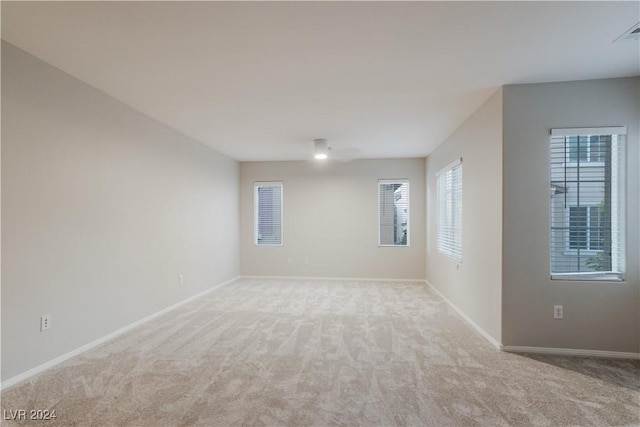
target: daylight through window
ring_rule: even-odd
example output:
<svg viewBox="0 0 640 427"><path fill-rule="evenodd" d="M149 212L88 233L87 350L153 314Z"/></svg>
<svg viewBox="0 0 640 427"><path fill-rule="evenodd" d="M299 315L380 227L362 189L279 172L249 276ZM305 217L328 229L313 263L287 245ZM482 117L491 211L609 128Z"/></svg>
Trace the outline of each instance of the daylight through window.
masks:
<svg viewBox="0 0 640 427"><path fill-rule="evenodd" d="M254 188L255 218L255 245L282 245L282 194L283 186L281 182L265 182L261 183L255 183Z"/></svg>
<svg viewBox="0 0 640 427"><path fill-rule="evenodd" d="M437 221L436 240L438 252L459 262L462 262L462 158L446 167L437 174Z"/></svg>
<svg viewBox="0 0 640 427"><path fill-rule="evenodd" d="M550 263L552 278L577 280L584 279L622 279L624 271L624 184L623 180L624 160L624 140L627 128L621 127L606 128L552 129L550 144Z"/></svg>
<svg viewBox="0 0 640 427"><path fill-rule="evenodd" d="M379 246L409 246L409 182L406 180L380 180L378 184L379 198Z"/></svg>

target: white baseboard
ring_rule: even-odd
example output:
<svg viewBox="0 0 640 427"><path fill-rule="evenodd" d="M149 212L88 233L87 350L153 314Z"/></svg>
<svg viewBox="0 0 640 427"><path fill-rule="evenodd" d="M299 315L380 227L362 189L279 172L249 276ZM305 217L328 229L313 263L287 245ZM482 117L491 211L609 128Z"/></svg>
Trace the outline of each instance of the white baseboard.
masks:
<svg viewBox="0 0 640 427"><path fill-rule="evenodd" d="M448 299L436 288L425 279L425 282L452 308L466 321L473 327L486 339L497 348L505 352L518 353L529 353L562 356L572 356L595 357L606 358L629 359L640 359L640 353L622 352L595 350L574 349L560 348L555 348L528 346L510 346L501 344L487 333L478 325Z"/></svg>
<svg viewBox="0 0 640 427"><path fill-rule="evenodd" d="M521 346L502 346L502 350L506 352L519 353L530 353L563 356L574 356L597 357L606 358L629 359L640 359L640 353L622 352L578 349L556 348Z"/></svg>
<svg viewBox="0 0 640 427"><path fill-rule="evenodd" d="M470 318L461 310L447 298L435 287L431 283L426 280L422 281L425 283L439 295L442 299L468 323L477 331L488 341L497 349L501 349L502 345L494 338L490 335Z"/></svg>
<svg viewBox="0 0 640 427"><path fill-rule="evenodd" d="M397 282L425 283L425 279L409 279L387 278L368 278L346 277L331 277L309 276L278 276L256 275L240 275L239 279L261 279L292 280L319 280L342 281L374 281Z"/></svg>
<svg viewBox="0 0 640 427"><path fill-rule="evenodd" d="M0 390L5 390L40 373L73 357L89 350L124 333L177 308L185 304L195 300L213 291L231 283L237 280L239 276L217 285L161 310L132 323L106 335L71 351L24 372L6 380L0 384Z"/></svg>

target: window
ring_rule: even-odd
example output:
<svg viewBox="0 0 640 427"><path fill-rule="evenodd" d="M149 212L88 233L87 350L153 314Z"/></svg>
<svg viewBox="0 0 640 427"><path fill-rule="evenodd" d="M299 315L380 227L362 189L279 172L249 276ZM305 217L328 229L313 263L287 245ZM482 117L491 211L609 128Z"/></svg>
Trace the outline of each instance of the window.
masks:
<svg viewBox="0 0 640 427"><path fill-rule="evenodd" d="M282 245L282 225L283 199L282 194L283 190L283 186L281 182L263 182L254 184L255 220L255 245Z"/></svg>
<svg viewBox="0 0 640 427"><path fill-rule="evenodd" d="M436 236L438 252L444 255L452 258L459 262L462 262L462 158L446 167L436 174L437 182L437 225Z"/></svg>
<svg viewBox="0 0 640 427"><path fill-rule="evenodd" d="M409 246L409 184L408 180L380 180L378 184L379 196L379 246Z"/></svg>
<svg viewBox="0 0 640 427"><path fill-rule="evenodd" d="M604 128L552 129L550 143L550 268L552 279L589 280L621 280L624 275L624 143L627 128L621 127Z"/></svg>

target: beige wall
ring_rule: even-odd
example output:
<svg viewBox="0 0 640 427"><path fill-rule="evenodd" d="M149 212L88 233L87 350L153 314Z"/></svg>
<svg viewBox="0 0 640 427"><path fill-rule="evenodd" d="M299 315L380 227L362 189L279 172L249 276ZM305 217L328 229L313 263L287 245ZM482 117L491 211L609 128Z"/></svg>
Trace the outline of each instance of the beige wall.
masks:
<svg viewBox="0 0 640 427"><path fill-rule="evenodd" d="M503 341L504 345L550 347L631 352L640 352L639 245L639 157L640 78L630 78L543 84L505 86L504 91L504 176ZM612 126L627 125L627 231L626 235L627 279L624 283L606 282L583 282L550 280L549 265L549 134L550 128ZM553 320L553 305L564 305L564 320Z"/></svg>
<svg viewBox="0 0 640 427"><path fill-rule="evenodd" d="M423 159L396 159L392 160L362 160L347 162L241 162L240 196L241 200L241 275L252 275L414 279L424 279L425 192L424 163ZM410 182L410 247L378 247L378 204L377 185L379 179L394 179L408 178ZM254 246L254 227L253 186L255 181L282 181L284 206L284 244L280 247Z"/></svg>
<svg viewBox="0 0 640 427"><path fill-rule="evenodd" d="M501 241L502 199L502 90L498 90L442 144L426 158L427 202L427 232L426 279L498 343L501 339L501 267L502 245ZM449 164L463 157L463 175L462 264L438 253L436 243L436 173Z"/></svg>
<svg viewBox="0 0 640 427"><path fill-rule="evenodd" d="M89 86L10 45L2 43L2 379L5 380L110 333L137 320L238 275L238 164L133 110ZM52 328L42 334L38 328L41 314L51 314ZM178 276L184 274L184 284L180 286Z"/></svg>

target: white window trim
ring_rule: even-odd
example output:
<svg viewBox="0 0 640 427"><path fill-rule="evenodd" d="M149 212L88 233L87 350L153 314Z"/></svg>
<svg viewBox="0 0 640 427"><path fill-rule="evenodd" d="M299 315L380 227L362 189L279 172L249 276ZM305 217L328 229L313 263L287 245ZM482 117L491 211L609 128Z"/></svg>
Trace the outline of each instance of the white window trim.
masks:
<svg viewBox="0 0 640 427"><path fill-rule="evenodd" d="M274 247L283 246L284 242L284 211L283 207L284 197L284 186L282 181L258 181L254 183L254 245L260 247ZM258 204L258 188L263 186L280 186L281 190L280 197L280 210L281 230L280 243L259 243L258 240L259 233L258 232L258 213L259 209Z"/></svg>
<svg viewBox="0 0 640 427"><path fill-rule="evenodd" d="M439 245L438 239L439 209L438 202L439 204L438 182L438 178L443 174L448 172L457 166L463 164L463 159L464 158L460 157L439 170L435 173L436 183L436 214L437 212L436 221L436 253L448 259L453 260L458 263L462 263L462 240L460 243L460 247L461 255L457 256L449 251L444 251ZM462 216L459 220L462 221Z"/></svg>
<svg viewBox="0 0 640 427"><path fill-rule="evenodd" d="M377 223L378 233L378 247L389 247L406 248L410 247L410 227L411 221L410 217L411 189L409 179L405 178L401 179L379 179L377 184L378 202L378 219ZM406 184L407 186L408 197L407 202L407 241L405 245L387 244L382 244L381 241L380 225L381 213L380 186L382 184Z"/></svg>
<svg viewBox="0 0 640 427"><path fill-rule="evenodd" d="M595 272L551 273L549 277L553 280L608 282L621 282L626 283L626 252L623 248L623 257L619 261L621 264L620 273L614 272ZM550 135L558 137L575 136L608 135L616 136L617 135L627 136L627 126L610 126L608 127L570 128L558 128L550 129ZM626 225L626 219L624 207L622 205L621 210L620 221ZM598 162L580 163L580 167L602 165ZM563 167L577 167L579 163L565 163ZM623 231L621 237L622 241L621 244L624 249L626 237ZM624 186L621 194L626 194ZM623 196L623 203L627 200ZM595 253L600 251L587 251ZM623 166L623 172L627 169ZM568 247L568 236L566 240ZM571 249L574 253L578 251ZM587 252L584 249L580 252Z"/></svg>
<svg viewBox="0 0 640 427"><path fill-rule="evenodd" d="M615 126L613 127L602 127L580 128L559 128L551 129L550 136L581 136L604 135L627 135L627 128L624 126Z"/></svg>
<svg viewBox="0 0 640 427"><path fill-rule="evenodd" d="M552 280L581 281L618 282L625 282L625 278L616 273L598 272L581 272L579 273L554 273L550 276Z"/></svg>

